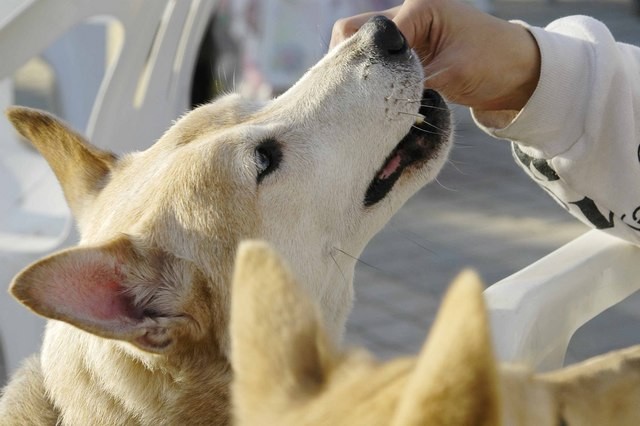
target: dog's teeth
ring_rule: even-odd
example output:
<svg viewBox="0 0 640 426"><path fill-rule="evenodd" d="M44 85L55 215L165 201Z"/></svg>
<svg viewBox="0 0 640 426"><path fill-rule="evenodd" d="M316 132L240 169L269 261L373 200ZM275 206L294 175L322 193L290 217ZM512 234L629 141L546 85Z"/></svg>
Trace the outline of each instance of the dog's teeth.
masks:
<svg viewBox="0 0 640 426"><path fill-rule="evenodd" d="M423 115L419 115L416 119L415 124L419 124L418 125L423 123L425 118L425 116Z"/></svg>

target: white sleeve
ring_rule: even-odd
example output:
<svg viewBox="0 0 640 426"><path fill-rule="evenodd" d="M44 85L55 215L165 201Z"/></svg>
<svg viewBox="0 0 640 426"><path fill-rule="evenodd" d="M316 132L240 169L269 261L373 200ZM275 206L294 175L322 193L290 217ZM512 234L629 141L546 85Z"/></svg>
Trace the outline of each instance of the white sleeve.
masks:
<svg viewBox="0 0 640 426"><path fill-rule="evenodd" d="M525 171L571 213L590 226L640 245L640 48L616 42L605 25L594 19L582 16L574 16L557 20L545 28L528 27L539 45L541 56L541 71L539 83L533 95L522 110L494 112L472 111L477 125L493 136L513 141L514 156Z"/></svg>

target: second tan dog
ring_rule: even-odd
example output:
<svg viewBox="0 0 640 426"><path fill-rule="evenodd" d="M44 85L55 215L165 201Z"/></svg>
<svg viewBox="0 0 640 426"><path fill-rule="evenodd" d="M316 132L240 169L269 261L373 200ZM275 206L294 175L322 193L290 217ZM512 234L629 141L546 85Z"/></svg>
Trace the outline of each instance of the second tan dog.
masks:
<svg viewBox="0 0 640 426"><path fill-rule="evenodd" d="M269 102L256 102L231 94L186 114L150 149L119 157L93 146L55 117L32 109L14 108L7 114L17 130L34 144L52 166L78 224L81 240L78 246L54 254L25 268L13 281L10 291L21 303L49 319L40 356L29 361L8 385L0 402L0 425L51 424L51 418L64 425L210 425L227 423L229 416L228 389L231 379L228 326L231 273L237 245L244 238L262 238L273 244L286 256L322 310L331 338L339 340L352 303L352 282L355 260L369 240L416 190L434 178L446 160L451 142L449 112L440 95L424 90L421 64L391 20L376 18L325 57L285 94Z"/></svg>
<svg viewBox="0 0 640 426"><path fill-rule="evenodd" d="M265 243L247 242L239 250L233 287L231 329L234 378L233 395L236 422L240 426L298 425L357 426L389 425L398 426L489 426L504 425L535 426L640 425L640 346L614 352L548 374L534 374L524 368L497 364L493 355L487 316L480 281L474 273L466 272L460 275L447 294L426 343L417 358L396 359L382 364L362 350L348 351L338 350L327 334L315 306L278 255Z"/></svg>

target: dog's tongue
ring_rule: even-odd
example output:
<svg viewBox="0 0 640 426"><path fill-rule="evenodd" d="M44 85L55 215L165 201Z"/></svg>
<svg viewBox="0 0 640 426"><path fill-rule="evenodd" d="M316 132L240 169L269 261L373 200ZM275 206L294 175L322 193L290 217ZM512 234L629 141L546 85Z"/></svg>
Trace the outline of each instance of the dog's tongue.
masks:
<svg viewBox="0 0 640 426"><path fill-rule="evenodd" d="M378 178L382 180L389 178L399 167L401 163L401 157L397 152L392 158L388 160L383 169L379 174Z"/></svg>

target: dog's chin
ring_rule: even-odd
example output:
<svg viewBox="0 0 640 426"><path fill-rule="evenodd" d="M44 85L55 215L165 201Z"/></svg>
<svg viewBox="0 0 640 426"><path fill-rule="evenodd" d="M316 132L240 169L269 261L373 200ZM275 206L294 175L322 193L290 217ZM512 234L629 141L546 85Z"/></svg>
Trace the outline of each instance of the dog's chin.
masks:
<svg viewBox="0 0 640 426"><path fill-rule="evenodd" d="M413 124L410 129L388 156L369 185L364 198L364 207L371 207L386 197L403 174L410 170L418 169L425 165L438 154L441 146L448 139L448 135L444 134L448 128L449 113L445 102L437 92L428 89L423 92L419 114L425 118Z"/></svg>

